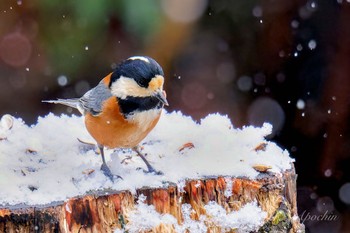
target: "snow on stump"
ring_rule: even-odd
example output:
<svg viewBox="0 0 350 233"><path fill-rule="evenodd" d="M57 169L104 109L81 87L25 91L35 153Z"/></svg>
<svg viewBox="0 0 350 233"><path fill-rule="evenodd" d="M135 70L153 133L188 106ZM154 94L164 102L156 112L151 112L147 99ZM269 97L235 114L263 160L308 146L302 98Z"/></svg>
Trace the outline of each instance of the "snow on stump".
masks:
<svg viewBox="0 0 350 233"><path fill-rule="evenodd" d="M163 233L172 232L176 233L256 232L304 232L297 215L296 194L296 176L292 160L287 151L281 149L276 144L265 139L271 132L271 126L265 123L261 128L249 127L235 129L228 118L217 114L209 115L198 123L180 113L163 113L157 126L147 137L142 144L142 151L155 168L163 172L163 175L145 174L142 169L145 164L130 150L106 150L107 162L113 173L122 177L113 183L99 171L101 162L94 146L82 142L94 142L86 131L81 117L63 115L59 117L51 114L43 118L39 118L36 125L28 126L20 119L15 119L8 115L3 116L0 123L0 232L107 232L122 233L145 232Z"/></svg>

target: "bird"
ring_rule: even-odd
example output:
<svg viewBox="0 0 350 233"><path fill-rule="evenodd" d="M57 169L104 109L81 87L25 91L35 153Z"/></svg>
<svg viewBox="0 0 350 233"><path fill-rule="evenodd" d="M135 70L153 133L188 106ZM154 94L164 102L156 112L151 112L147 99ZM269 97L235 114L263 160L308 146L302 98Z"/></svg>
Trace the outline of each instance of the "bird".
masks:
<svg viewBox="0 0 350 233"><path fill-rule="evenodd" d="M129 148L136 152L146 165L149 173L162 174L162 172L155 170L140 151L139 143L148 135L158 122L164 106L169 106L164 89L164 73L162 68L153 58L146 56L133 56L118 64L114 70L106 76L93 88L87 91L81 98L49 100L45 100L42 102L57 104L62 104L77 109L84 117L85 126L87 130L97 143L102 159L101 171L114 182L114 176L106 163L104 152L104 148L114 149L119 148Z"/></svg>

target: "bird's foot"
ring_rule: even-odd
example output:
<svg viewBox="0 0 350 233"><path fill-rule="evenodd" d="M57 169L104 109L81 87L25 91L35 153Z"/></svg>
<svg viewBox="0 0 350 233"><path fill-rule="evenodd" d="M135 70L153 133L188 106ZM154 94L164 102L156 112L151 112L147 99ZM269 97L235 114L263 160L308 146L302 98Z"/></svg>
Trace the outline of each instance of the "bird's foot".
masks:
<svg viewBox="0 0 350 233"><path fill-rule="evenodd" d="M151 165L146 159L144 155L140 152L139 147L134 147L133 149L142 160L143 160L147 167L148 171L142 170L146 173L152 173L156 175L163 175L164 173L160 171L155 170Z"/></svg>
<svg viewBox="0 0 350 233"><path fill-rule="evenodd" d="M153 169L146 172L147 173L151 173L155 175L160 175L160 176L165 174L161 171L160 171Z"/></svg>
<svg viewBox="0 0 350 233"><path fill-rule="evenodd" d="M153 167L147 169L149 170L142 169L144 168L139 167L138 169L137 167L137 170L141 170L146 174L162 175L163 175L165 174L161 171L158 171L153 168Z"/></svg>
<svg viewBox="0 0 350 233"><path fill-rule="evenodd" d="M120 176L118 175L113 175L113 174L109 168L104 162L101 166L101 168L100 168L104 175L109 178L113 183L115 179L115 178L120 179L124 179Z"/></svg>

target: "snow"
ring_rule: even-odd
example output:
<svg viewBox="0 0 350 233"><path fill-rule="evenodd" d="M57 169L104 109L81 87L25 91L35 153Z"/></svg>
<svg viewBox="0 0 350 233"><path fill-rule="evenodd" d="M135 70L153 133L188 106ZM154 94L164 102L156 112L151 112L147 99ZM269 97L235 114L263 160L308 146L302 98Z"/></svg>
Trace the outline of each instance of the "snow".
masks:
<svg viewBox="0 0 350 233"><path fill-rule="evenodd" d="M233 182L232 179L231 179L227 177L225 179L226 184L226 188L224 192L224 196L227 198L231 197L232 195L232 186Z"/></svg>
<svg viewBox="0 0 350 233"><path fill-rule="evenodd" d="M175 225L176 231L177 232L185 232L183 233L190 232L194 232L198 233L203 232L207 232L207 227L204 222L204 221L206 217L205 215L201 215L199 221L194 220L191 218L191 214L195 212L190 204L183 204L181 207L182 215L183 213L183 223L178 225Z"/></svg>
<svg viewBox="0 0 350 233"><path fill-rule="evenodd" d="M37 124L28 127L21 119L5 116L0 123L0 188L0 204L5 205L26 204L30 205L45 204L55 201L63 201L71 197L83 194L91 190L102 190L107 189L136 191L136 189L146 186L155 187L163 186L167 182L174 182L183 187L185 179L195 179L215 176L256 178L260 173L252 167L257 164L261 164L272 167L268 171L278 174L290 168L293 161L286 150L282 149L272 142L264 138L272 132L272 126L266 123L261 127L246 126L241 129L237 129L233 127L229 118L218 114L209 115L198 123L179 112L168 113L164 111L160 120L156 127L142 142L143 152L155 169L162 171L164 175L145 174L142 169L147 169L141 159L129 149L105 150L107 163L113 173L122 177L113 183L100 171L101 159L93 146L84 144L77 140L94 143L93 139L85 129L83 117L62 115L58 116L51 114L44 117L39 117ZM254 149L262 143L266 143L265 149L261 150Z"/></svg>
<svg viewBox="0 0 350 233"><path fill-rule="evenodd" d="M243 233L256 231L264 224L264 220L267 216L266 212L262 211L260 207L258 207L256 202L252 202L245 205L237 211L233 211L229 213L226 213L226 210L215 202L209 202L205 207L207 214L211 215L211 219L216 226L221 226L224 230L225 233L231 229L238 229L238 233Z"/></svg>
<svg viewBox="0 0 350 233"><path fill-rule="evenodd" d="M174 216L173 216L169 214L160 214L156 211L154 206L145 204L146 197L142 195L140 195L137 203L138 203L135 207L135 209L130 213L128 213L128 220L130 221L128 225L126 230L130 233L135 232L135 233L140 232L145 230L149 230L156 227L161 224L177 224L177 221Z"/></svg>
<svg viewBox="0 0 350 233"><path fill-rule="evenodd" d="M124 230L117 229L114 233L120 233L124 232L135 233L142 231L149 231L161 224L167 225L179 233L193 232L196 233L206 233L209 227L220 227L222 232L227 232L232 229L237 229L237 233L247 233L258 230L264 223L264 219L267 217L267 213L263 211L258 207L256 202L248 203L238 210L227 213L225 209L215 202L210 202L204 206L206 214L200 215L198 221L192 219L190 214L194 211L190 204L182 204L183 222L179 224L178 223L175 217L169 214L161 214L156 211L154 205L148 205L144 203L145 198L141 196L136 206L128 215L128 224Z"/></svg>

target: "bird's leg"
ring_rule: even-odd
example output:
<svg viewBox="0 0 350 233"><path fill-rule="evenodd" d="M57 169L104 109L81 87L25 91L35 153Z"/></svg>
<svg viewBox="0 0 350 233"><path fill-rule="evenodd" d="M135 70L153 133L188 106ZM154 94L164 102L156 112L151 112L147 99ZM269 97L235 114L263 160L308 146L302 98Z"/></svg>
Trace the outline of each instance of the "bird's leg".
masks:
<svg viewBox="0 0 350 233"><path fill-rule="evenodd" d="M98 145L102 159L102 162L101 169L105 176L107 176L113 183L114 181L114 177L112 173L106 163L104 153L104 147L102 145Z"/></svg>
<svg viewBox="0 0 350 233"><path fill-rule="evenodd" d="M140 151L138 147L138 146L135 147L131 149L136 152L139 157L141 157L141 158L144 162L146 164L148 171L146 172L150 173L153 173L158 175L162 175L163 173L163 172L155 170L151 165L146 159L142 153Z"/></svg>

